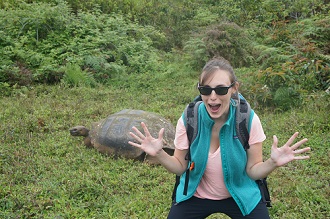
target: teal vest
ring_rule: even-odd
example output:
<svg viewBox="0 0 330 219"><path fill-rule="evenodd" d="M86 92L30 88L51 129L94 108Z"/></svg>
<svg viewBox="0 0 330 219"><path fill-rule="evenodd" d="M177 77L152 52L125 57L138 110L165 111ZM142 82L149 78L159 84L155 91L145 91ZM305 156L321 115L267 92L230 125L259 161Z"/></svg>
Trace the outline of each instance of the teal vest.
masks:
<svg viewBox="0 0 330 219"><path fill-rule="evenodd" d="M235 123L235 115L236 107L231 104L230 106L228 118L226 122L221 129L219 134L221 154L223 172L225 184L229 192L238 205L243 215L247 215L254 209L261 199L260 191L256 182L247 175L246 171L247 155L236 134ZM208 157L211 137L211 133L214 122L206 110L204 103L199 106L198 113L198 133L195 139L190 146L191 162L195 163L194 168L189 175L189 181L187 195L183 194L186 172L181 176L176 195L176 202L178 203L187 200L193 196L200 182L206 168ZM249 130L254 113L252 109L249 124Z"/></svg>

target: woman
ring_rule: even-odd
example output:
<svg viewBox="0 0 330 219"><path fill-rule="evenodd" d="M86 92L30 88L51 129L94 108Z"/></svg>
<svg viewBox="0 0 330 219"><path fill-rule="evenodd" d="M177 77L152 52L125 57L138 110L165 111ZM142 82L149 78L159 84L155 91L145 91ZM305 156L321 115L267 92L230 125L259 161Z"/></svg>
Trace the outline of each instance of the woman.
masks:
<svg viewBox="0 0 330 219"><path fill-rule="evenodd" d="M184 175L188 165L186 157L189 145L183 117L178 120L176 131L176 136L174 141L175 149L173 156L168 155L162 148L164 128L160 130L158 138L151 136L145 123L141 123L144 134L134 127L130 135L139 143L129 142L132 146L140 148L150 155L155 157L168 171L182 177L177 190L176 199L173 203L168 218L172 219L204 218L214 213L223 213L232 218L258 218L262 219L269 218L267 207L261 200L261 194L254 180L264 178L277 168L297 159L308 159L310 156L296 156L309 150L311 148L297 149L308 140L306 138L294 144L293 143L298 134L294 133L284 146L277 148L278 140L274 135L270 158L264 162L262 155L262 143L266 138L259 119L255 113L251 113L252 117L249 142L250 148L245 152L239 142L232 137L235 127L235 104L231 97L237 95L239 85L231 65L225 59L211 59L204 67L200 76L198 86L203 102L199 107L199 117L200 129L196 138L191 145L191 156L195 163L195 169L189 173L189 185L187 194L183 194L185 179Z"/></svg>

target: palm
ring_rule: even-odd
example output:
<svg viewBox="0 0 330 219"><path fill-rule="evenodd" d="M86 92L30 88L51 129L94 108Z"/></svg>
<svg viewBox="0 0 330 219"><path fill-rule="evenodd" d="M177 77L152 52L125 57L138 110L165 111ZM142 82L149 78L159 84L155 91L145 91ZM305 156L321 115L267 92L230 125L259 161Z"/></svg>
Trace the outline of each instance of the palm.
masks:
<svg viewBox="0 0 330 219"><path fill-rule="evenodd" d="M151 136L147 136L149 137L144 137L146 138L142 141L140 145L141 145L140 148L146 152L148 154L152 156L156 156L158 153L162 148L162 139L156 139Z"/></svg>
<svg viewBox="0 0 330 219"><path fill-rule="evenodd" d="M274 142L272 146L271 153L271 159L275 162L277 166L282 166L294 160L303 159L307 159L310 157L308 156L295 156L305 152L306 152L310 150L310 148L308 147L302 149L298 149L299 147L307 141L307 139L304 139L296 143L291 146L298 134L299 133L295 133L286 143L285 145L279 148L277 147L278 141L276 136L274 136Z"/></svg>
<svg viewBox="0 0 330 219"><path fill-rule="evenodd" d="M137 143L129 141L129 145L130 143L131 145L139 148L146 152L148 155L155 156L162 150L163 144L163 137L164 129L160 129L159 135L157 139L151 136L150 132L148 131L147 127L144 123L140 123L144 131L144 134L141 132L135 127L131 128L136 132L134 133L130 132L130 134L135 140L139 142L140 143Z"/></svg>
<svg viewBox="0 0 330 219"><path fill-rule="evenodd" d="M276 162L278 166L282 166L290 162L294 159L294 156L291 149L287 146L286 145L280 148L272 148L271 153L271 158L276 161Z"/></svg>

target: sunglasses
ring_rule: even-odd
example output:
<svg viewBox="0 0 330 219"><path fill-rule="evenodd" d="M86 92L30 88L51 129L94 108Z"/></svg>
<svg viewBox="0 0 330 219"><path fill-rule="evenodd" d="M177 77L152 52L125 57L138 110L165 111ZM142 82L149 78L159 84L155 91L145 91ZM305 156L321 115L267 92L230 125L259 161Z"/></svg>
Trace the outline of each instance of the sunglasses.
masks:
<svg viewBox="0 0 330 219"><path fill-rule="evenodd" d="M217 95L226 95L228 92L229 88L233 87L235 83L234 81L230 86L226 87L227 86L218 86L214 88L212 88L208 86L200 86L198 83L198 89L201 95L210 95L212 93L213 89Z"/></svg>

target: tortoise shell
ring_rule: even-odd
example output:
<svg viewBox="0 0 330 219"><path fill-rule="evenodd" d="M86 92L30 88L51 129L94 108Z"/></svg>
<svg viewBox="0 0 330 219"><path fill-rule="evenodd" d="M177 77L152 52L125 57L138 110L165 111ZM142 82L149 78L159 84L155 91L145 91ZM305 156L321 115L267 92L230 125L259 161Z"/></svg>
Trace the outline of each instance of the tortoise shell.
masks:
<svg viewBox="0 0 330 219"><path fill-rule="evenodd" d="M129 144L128 141L132 141L134 140L129 134L133 126L137 127L141 132L141 122L144 122L147 126L150 133L156 139L161 128L165 128L163 139L164 139L163 149L172 156L174 149L174 143L175 129L171 122L157 114L140 110L125 109L117 113L111 115L98 123L94 123L89 133L93 147L102 153L107 153L105 154L140 160L148 160L151 164L156 162L142 150Z"/></svg>

